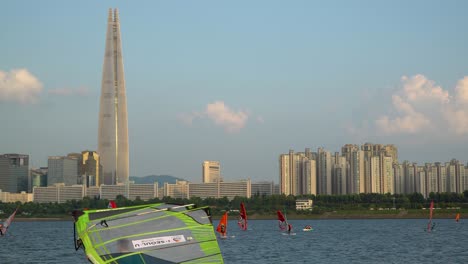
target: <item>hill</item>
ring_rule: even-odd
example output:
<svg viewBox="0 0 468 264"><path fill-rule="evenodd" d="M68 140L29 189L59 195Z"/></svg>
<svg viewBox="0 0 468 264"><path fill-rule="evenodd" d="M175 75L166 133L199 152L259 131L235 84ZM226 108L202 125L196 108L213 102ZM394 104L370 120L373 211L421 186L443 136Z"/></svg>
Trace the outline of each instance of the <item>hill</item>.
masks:
<svg viewBox="0 0 468 264"><path fill-rule="evenodd" d="M176 180L181 180L183 181L185 179L175 177L170 175L149 175L147 176L140 177L134 176L130 176L130 181L134 181L136 185L137 184L151 184L155 182L158 182L159 187L163 187L165 182L173 184L176 183Z"/></svg>

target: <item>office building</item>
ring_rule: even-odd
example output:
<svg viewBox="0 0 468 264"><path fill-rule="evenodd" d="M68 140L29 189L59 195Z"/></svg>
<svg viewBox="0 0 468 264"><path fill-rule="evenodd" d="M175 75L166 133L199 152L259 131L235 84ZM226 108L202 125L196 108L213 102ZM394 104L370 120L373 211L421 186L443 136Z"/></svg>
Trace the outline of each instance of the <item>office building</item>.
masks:
<svg viewBox="0 0 468 264"><path fill-rule="evenodd" d="M222 181L221 174L220 164L219 161L204 161L202 165L202 182L205 183L211 183L215 182Z"/></svg>
<svg viewBox="0 0 468 264"><path fill-rule="evenodd" d="M16 193L23 191L28 191L29 160L29 156L21 154L2 154L0 157L0 190L5 192Z"/></svg>

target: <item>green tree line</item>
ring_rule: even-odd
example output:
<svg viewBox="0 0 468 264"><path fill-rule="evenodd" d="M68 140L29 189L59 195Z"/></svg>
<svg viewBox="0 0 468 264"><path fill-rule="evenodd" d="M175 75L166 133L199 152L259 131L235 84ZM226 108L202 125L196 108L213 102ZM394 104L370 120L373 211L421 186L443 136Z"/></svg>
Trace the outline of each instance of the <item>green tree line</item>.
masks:
<svg viewBox="0 0 468 264"><path fill-rule="evenodd" d="M243 197L235 197L231 201L227 197L219 198L204 198L194 197L189 199L185 199L166 197L162 199L157 198L146 201L140 199L130 200L121 195L117 196L115 200L118 207L157 203L188 204L194 204L198 206L207 206L211 207L213 215L218 215L227 210L238 210L241 202L243 202L250 214L254 213L261 214L273 214L278 210L285 210L289 212L295 212L295 203L297 199L312 199L314 203L314 209L309 212L297 212L301 213L319 214L324 212L338 210L360 210L376 208L417 209L428 208L431 201L435 201L436 207L444 208L451 207L459 207L464 209L468 209L468 190L462 194L452 193L431 193L427 199L420 193L406 194L386 194L368 193L341 195L305 195L301 196L271 195L264 195L256 194L249 198ZM4 217L10 214L18 207L18 216L25 217L61 217L70 215L73 210L92 209L106 209L110 200L86 197L81 200L73 200L62 203L37 203L33 202L23 203L19 202L13 203L0 203L0 217Z"/></svg>

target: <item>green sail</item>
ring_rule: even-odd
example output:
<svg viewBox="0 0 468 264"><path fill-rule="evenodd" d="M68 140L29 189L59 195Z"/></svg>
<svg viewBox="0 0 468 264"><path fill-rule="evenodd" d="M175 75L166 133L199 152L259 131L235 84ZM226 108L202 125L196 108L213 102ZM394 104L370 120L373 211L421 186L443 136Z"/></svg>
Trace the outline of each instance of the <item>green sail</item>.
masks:
<svg viewBox="0 0 468 264"><path fill-rule="evenodd" d="M137 206L97 210L86 210L75 214L75 231L78 236L78 247L82 245L89 260L94 263L224 263L213 228L210 215L207 207L196 208L191 205L150 204Z"/></svg>

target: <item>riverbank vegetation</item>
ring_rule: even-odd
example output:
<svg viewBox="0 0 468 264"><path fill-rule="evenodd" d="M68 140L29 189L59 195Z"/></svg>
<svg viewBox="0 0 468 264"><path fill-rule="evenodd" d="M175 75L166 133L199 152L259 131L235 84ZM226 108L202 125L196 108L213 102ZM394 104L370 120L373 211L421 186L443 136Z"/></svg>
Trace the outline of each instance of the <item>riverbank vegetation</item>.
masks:
<svg viewBox="0 0 468 264"><path fill-rule="evenodd" d="M431 193L427 199L420 193L406 194L374 194L326 195L289 196L283 195L254 195L250 198L236 197L232 200L226 198L209 198L203 199L196 197L189 199L178 199L167 197L145 201L140 199L130 200L121 195L117 196L115 200L118 207L155 203L194 204L198 206L210 206L213 216L217 217L227 210L231 211L233 216L237 216L237 211L241 202L245 204L250 219L273 219L277 210L286 211L289 219L330 218L417 218L427 217L430 201L434 201L436 210L435 217L444 218L450 218L457 213L461 213L468 218L468 190L462 194L452 193ZM74 200L63 203L39 203L29 202L23 204L19 202L13 203L0 203L0 218L6 217L18 207L17 218L59 218L70 219L72 211L78 209L106 209L110 200L86 197L82 200ZM312 210L296 211L295 206L296 199L312 199L314 203Z"/></svg>

